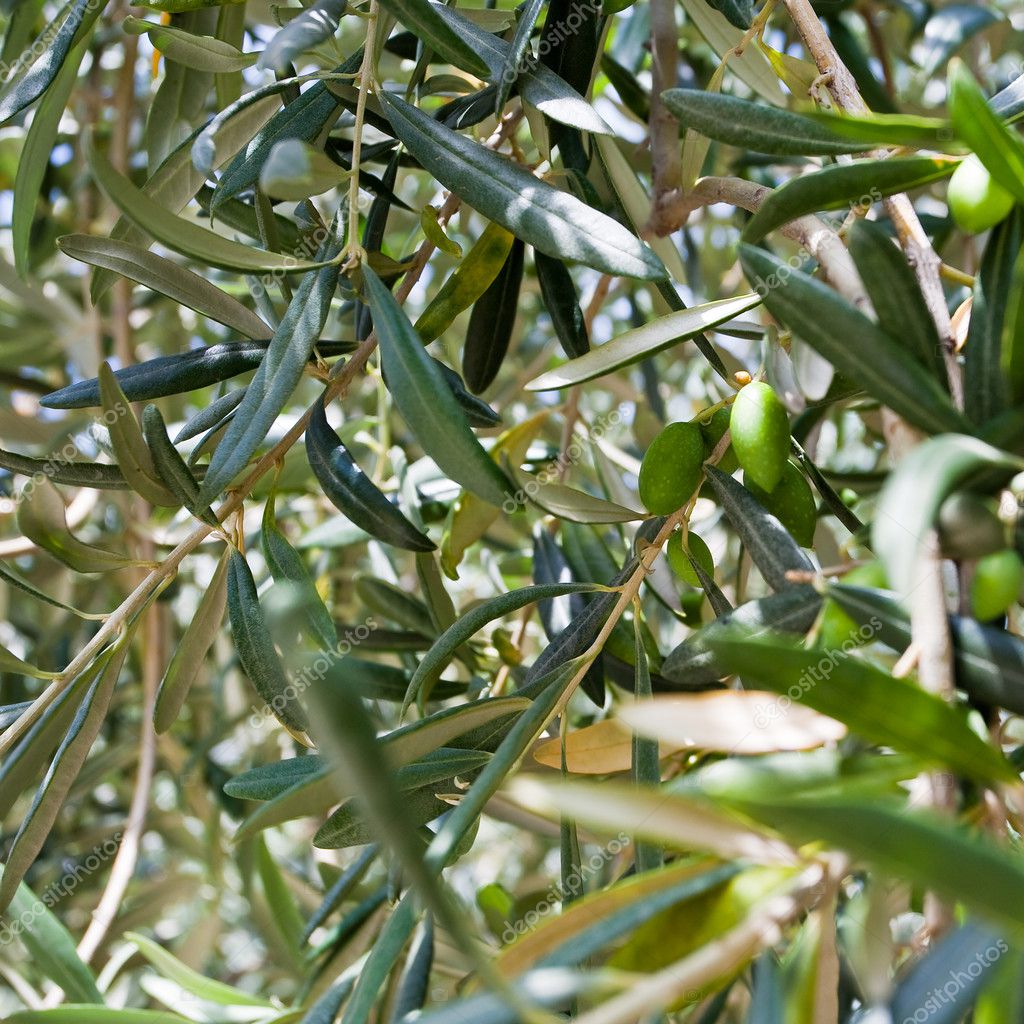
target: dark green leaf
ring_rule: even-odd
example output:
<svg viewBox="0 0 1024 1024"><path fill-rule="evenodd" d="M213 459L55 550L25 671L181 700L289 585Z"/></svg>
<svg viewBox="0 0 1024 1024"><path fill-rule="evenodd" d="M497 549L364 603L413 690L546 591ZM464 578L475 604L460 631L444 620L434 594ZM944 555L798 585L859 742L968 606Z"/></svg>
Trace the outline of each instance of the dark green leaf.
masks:
<svg viewBox="0 0 1024 1024"><path fill-rule="evenodd" d="M158 398L198 390L254 369L260 365L267 351L267 341L224 343L169 356L161 356L117 370L114 375L129 402L149 401ZM97 407L101 404L98 378L92 378L68 386L43 397L40 403L48 408L71 409ZM325 355L351 351L352 345L346 342L320 344L319 351Z"/></svg>
<svg viewBox="0 0 1024 1024"><path fill-rule="evenodd" d="M0 881L0 908L6 910L14 897L20 882L41 850L63 804L84 763L102 727L128 647L127 642L121 641L121 645L90 686L19 829L7 855L3 877Z"/></svg>
<svg viewBox="0 0 1024 1024"><path fill-rule="evenodd" d="M535 267L544 303L551 318L555 333L566 356L571 359L584 355L590 350L589 337L575 287L571 275L563 262L538 252L535 255Z"/></svg>
<svg viewBox="0 0 1024 1024"><path fill-rule="evenodd" d="M453 64L482 77L488 76L489 68L479 50L477 41L461 26L457 29L441 16L438 8L427 0L382 0L383 8L414 33L428 47Z"/></svg>
<svg viewBox="0 0 1024 1024"><path fill-rule="evenodd" d="M334 505L354 523L369 534L389 544L409 550L420 551L434 550L435 546L427 536L415 527L360 469L328 422L321 399L316 404L305 434L306 453L311 467L324 492Z"/></svg>
<svg viewBox="0 0 1024 1024"><path fill-rule="evenodd" d="M881 160L866 160L826 167L816 172L793 177L769 194L743 230L743 239L753 244L777 228L806 214L824 210L838 210L850 207L868 208L886 196L910 191L948 176L957 166L956 162L936 157L909 157Z"/></svg>
<svg viewBox="0 0 1024 1024"><path fill-rule="evenodd" d="M523 273L525 246L521 240L514 239L509 253L501 269L491 284L474 304L463 347L463 371L470 389L475 393L483 392L494 380L507 354L515 323Z"/></svg>
<svg viewBox="0 0 1024 1024"><path fill-rule="evenodd" d="M911 451L888 477L879 497L872 530L872 545L885 566L890 584L903 599L914 587L914 572L920 548L935 523L941 503L953 492L983 474L1000 473L1007 477L1016 468L1024 468L1024 462L969 436L949 435L929 439Z"/></svg>
<svg viewBox="0 0 1024 1024"><path fill-rule="evenodd" d="M866 391L916 426L931 433L965 429L966 423L938 382L894 339L827 285L794 268L782 260L752 246L741 245L741 260L748 279L761 294L769 312L805 341L844 375L863 386Z"/></svg>
<svg viewBox="0 0 1024 1024"><path fill-rule="evenodd" d="M346 9L345 0L316 0L312 4L285 24L269 41L260 56L258 63L259 69L268 69L278 72L284 72L296 57L308 51L337 32L341 18Z"/></svg>
<svg viewBox="0 0 1024 1024"><path fill-rule="evenodd" d="M465 415L446 385L445 380L428 354L405 313L377 275L368 266L363 268L366 294L378 336L389 389L402 416L424 450L450 478L492 504L501 505L509 488L508 481L482 447L467 423Z"/></svg>
<svg viewBox="0 0 1024 1024"><path fill-rule="evenodd" d="M770 513L737 481L714 466L708 465L705 469L708 481L731 524L738 534L765 580L776 591L793 585L785 575L791 571L805 572L812 571L813 567L808 557L775 516Z"/></svg>
<svg viewBox="0 0 1024 1024"><path fill-rule="evenodd" d="M578 261L610 274L655 280L666 275L661 262L635 235L602 213L533 176L521 166L442 126L426 114L396 97L381 92L382 105L397 135L425 169L477 210L549 256Z"/></svg>
<svg viewBox="0 0 1024 1024"><path fill-rule="evenodd" d="M1007 309L1007 299L1012 290L1015 267L1024 243L1024 211L1018 208L993 229L986 243L979 271L975 280L969 330L964 352L964 392L966 412L975 423L984 424L1008 408L1008 389L1002 366L1002 349Z"/></svg>
<svg viewBox="0 0 1024 1024"><path fill-rule="evenodd" d="M807 650L773 636L753 637L735 631L710 637L707 642L715 658L726 669L848 725L850 729L872 743L905 751L936 765L981 781L1016 779L1016 771L998 750L972 730L964 711L921 689L914 681L894 677L863 660L839 652Z"/></svg>
<svg viewBox="0 0 1024 1024"><path fill-rule="evenodd" d="M914 274L901 251L888 233L875 222L857 219L848 236L850 251L875 310L880 326L890 337L902 341L909 352L940 381L946 381L946 371L937 331Z"/></svg>
<svg viewBox="0 0 1024 1024"><path fill-rule="evenodd" d="M1014 196L1018 203L1024 203L1024 144L1016 133L1007 128L993 111L970 71L957 59L950 66L947 104L954 129L976 154L997 183Z"/></svg>
<svg viewBox="0 0 1024 1024"><path fill-rule="evenodd" d="M274 422L301 379L306 365L327 319L339 276L339 267L335 264L307 274L294 294L287 311L276 331L235 415L214 452L200 491L200 504L207 505L242 470L265 439ZM319 255L330 261L338 251L339 245L332 241L323 246Z"/></svg>
<svg viewBox="0 0 1024 1024"><path fill-rule="evenodd" d="M298 687L291 684L276 650L261 609L254 579L244 556L232 547L229 556L227 587L227 604L235 644L242 667L252 682L258 694L277 718L287 727L303 733L306 727L306 716L295 698Z"/></svg>

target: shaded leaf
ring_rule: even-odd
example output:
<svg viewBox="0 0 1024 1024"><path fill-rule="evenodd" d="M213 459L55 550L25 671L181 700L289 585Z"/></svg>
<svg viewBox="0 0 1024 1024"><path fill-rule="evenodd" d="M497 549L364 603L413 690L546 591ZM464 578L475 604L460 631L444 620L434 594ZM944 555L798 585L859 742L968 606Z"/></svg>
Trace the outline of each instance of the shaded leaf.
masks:
<svg viewBox="0 0 1024 1024"><path fill-rule="evenodd" d="M433 542L412 524L360 469L327 421L322 398L315 405L305 436L306 453L311 467L326 495L337 508L363 530L386 543L408 550L429 551L435 548Z"/></svg>

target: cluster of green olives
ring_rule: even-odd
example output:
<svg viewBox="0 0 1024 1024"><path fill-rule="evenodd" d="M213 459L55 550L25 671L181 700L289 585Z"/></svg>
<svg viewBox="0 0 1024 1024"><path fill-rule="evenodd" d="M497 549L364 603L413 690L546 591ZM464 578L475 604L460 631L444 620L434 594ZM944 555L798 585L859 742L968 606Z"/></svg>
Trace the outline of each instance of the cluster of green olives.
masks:
<svg viewBox="0 0 1024 1024"><path fill-rule="evenodd" d="M720 470L730 473L742 467L745 486L768 511L776 516L802 546L811 546L817 513L814 495L798 467L789 460L790 430L786 407L768 383L754 380L740 389L731 407L719 407L711 416L667 425L654 439L644 457L639 476L639 494L646 508L655 515L670 515L686 505L700 486L704 464L729 430L731 442L717 464ZM704 542L695 534L673 536L668 548L669 562L680 577L695 587L698 581L686 552L710 573L711 557Z"/></svg>

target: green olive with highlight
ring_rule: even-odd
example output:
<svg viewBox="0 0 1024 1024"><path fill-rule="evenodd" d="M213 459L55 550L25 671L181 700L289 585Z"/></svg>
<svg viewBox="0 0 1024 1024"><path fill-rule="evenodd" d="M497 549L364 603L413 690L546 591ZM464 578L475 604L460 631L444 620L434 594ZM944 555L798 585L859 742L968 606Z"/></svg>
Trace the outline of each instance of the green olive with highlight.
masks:
<svg viewBox="0 0 1024 1024"><path fill-rule="evenodd" d="M793 462L787 462L777 485L770 491L766 491L753 480L747 478L749 474L744 470L744 483L747 489L767 511L776 517L799 544L804 547L812 547L817 520L817 507L813 492L799 468Z"/></svg>
<svg viewBox="0 0 1024 1024"><path fill-rule="evenodd" d="M787 462L790 445L790 433L788 415L785 407L773 389L766 382L756 381L745 385L737 395L730 417L730 428L733 448L746 477L766 491L772 491L780 481Z"/></svg>
<svg viewBox="0 0 1024 1024"><path fill-rule="evenodd" d="M704 442L698 424L691 422L675 422L665 427L652 442L643 459L639 475L639 492L641 500L650 512L657 515L668 515L683 507L693 494L700 481L705 454Z"/></svg>
<svg viewBox="0 0 1024 1024"><path fill-rule="evenodd" d="M1014 550L1005 550L982 557L976 562L970 591L972 612L978 620L985 622L1001 617L1017 599L1024 577L1024 566L1019 555Z"/></svg>
<svg viewBox="0 0 1024 1024"><path fill-rule="evenodd" d="M987 169L973 153L959 164L949 181L947 199L951 215L958 226L968 233L976 234L987 230L1003 220L1013 208L1014 198L1010 193L994 180Z"/></svg>

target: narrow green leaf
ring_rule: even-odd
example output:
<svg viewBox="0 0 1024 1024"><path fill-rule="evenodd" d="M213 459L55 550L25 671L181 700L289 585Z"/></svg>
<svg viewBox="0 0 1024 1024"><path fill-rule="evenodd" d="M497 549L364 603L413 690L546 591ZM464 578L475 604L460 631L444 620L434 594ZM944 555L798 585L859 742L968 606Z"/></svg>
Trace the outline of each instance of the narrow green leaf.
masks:
<svg viewBox="0 0 1024 1024"><path fill-rule="evenodd" d="M120 1009L101 1006L66 1004L60 1007L37 1010L18 1011L5 1018L5 1024L192 1024L189 1019L165 1010Z"/></svg>
<svg viewBox="0 0 1024 1024"><path fill-rule="evenodd" d="M212 36L196 34L173 26L154 23L129 15L122 21L122 30L131 35L147 34L154 48L170 60L197 71L219 73L240 71L252 66L257 60L258 54L241 52L235 47Z"/></svg>
<svg viewBox="0 0 1024 1024"><path fill-rule="evenodd" d="M17 521L20 531L35 544L78 573L102 573L144 563L123 554L112 552L82 543L70 533L67 526L64 501L46 475L32 481L22 492L17 511Z"/></svg>
<svg viewBox="0 0 1024 1024"><path fill-rule="evenodd" d="M561 77L543 63L524 62L521 56L509 72L513 48L501 38L478 26L454 8L439 4L431 4L434 9L448 25L470 42L474 50L487 65L489 79L499 87L499 95L506 80L503 76L510 74L522 98L552 120L587 132L610 135L612 131L591 104ZM529 20L529 11L523 14ZM538 12L534 11L533 22ZM528 43L528 34L523 49Z"/></svg>
<svg viewBox="0 0 1024 1024"><path fill-rule="evenodd" d="M861 385L870 394L914 425L930 433L964 429L967 425L939 383L894 339L827 285L794 268L780 259L757 248L742 244L741 261L748 279L762 295L766 307L771 314L797 334L845 376Z"/></svg>
<svg viewBox="0 0 1024 1024"><path fill-rule="evenodd" d="M838 210L853 206L865 208L887 196L910 191L948 176L957 166L957 162L937 157L909 157L903 158L865 160L827 167L815 172L794 177L770 193L744 228L743 239L754 244L779 227L806 214L826 210Z"/></svg>
<svg viewBox="0 0 1024 1024"><path fill-rule="evenodd" d="M634 733L632 741L632 778L639 786L659 786L661 781L658 741L647 738ZM650 673L639 617L634 619L635 699L639 702L650 699L652 692ZM635 861L637 873L656 870L662 866L663 858L661 851L654 845L638 840L636 844Z"/></svg>
<svg viewBox="0 0 1024 1024"><path fill-rule="evenodd" d="M1003 341L1007 310L1007 297L1011 295L1017 258L1024 244L1024 211L1018 208L992 230L986 243L978 273L975 280L968 336L964 349L964 386L965 410L973 422L983 425L1008 408L1008 389L1002 366Z"/></svg>
<svg viewBox="0 0 1024 1024"><path fill-rule="evenodd" d="M67 734L61 743L10 848L0 886L0 909L6 910L14 897L19 884L41 850L65 800L81 770L102 726L129 645L122 638L119 648L89 688Z"/></svg>
<svg viewBox="0 0 1024 1024"><path fill-rule="evenodd" d="M285 72L294 59L335 34L339 27L341 19L346 10L346 0L316 0L312 4L288 22L270 39L259 58L258 67L262 70L272 70L276 72Z"/></svg>
<svg viewBox="0 0 1024 1024"><path fill-rule="evenodd" d="M220 630L226 605L226 588L229 550L225 549L209 584L204 591L195 614L177 645L161 681L157 695L154 714L154 725L158 733L165 733L177 718L190 689Z"/></svg>
<svg viewBox="0 0 1024 1024"><path fill-rule="evenodd" d="M406 315L387 288L367 265L362 269L366 294L379 340L388 385L398 410L424 450L450 478L496 506L502 504L510 484L474 436L463 413Z"/></svg>
<svg viewBox="0 0 1024 1024"><path fill-rule="evenodd" d="M482 392L493 383L507 354L515 325L524 266L525 246L521 240L514 239L506 260L490 285L474 304L464 342L462 360L467 383L474 393Z"/></svg>
<svg viewBox="0 0 1024 1024"><path fill-rule="evenodd" d="M600 377L641 360L752 309L761 303L761 298L757 294L748 293L733 298L714 301L659 317L646 325L627 332L558 368L540 375L526 385L529 390L538 391L560 389Z"/></svg>
<svg viewBox="0 0 1024 1024"><path fill-rule="evenodd" d="M174 982L187 992L202 1000L225 1006L250 1006L272 1008L271 1003L233 986L227 985L204 976L183 963L176 957L153 940L134 932L128 932L124 935L162 976Z"/></svg>
<svg viewBox="0 0 1024 1024"><path fill-rule="evenodd" d="M736 608L719 612L717 618L698 629L666 656L660 671L662 676L686 691L703 689L728 674L724 666L716 658L708 643L716 635L730 629L742 629L747 635L756 635L764 632L802 634L813 624L821 608L822 598L813 587L806 585L790 585L777 593L745 602Z"/></svg>
<svg viewBox="0 0 1024 1024"><path fill-rule="evenodd" d="M890 584L903 599L914 587L914 570L920 548L934 524L943 500L976 476L994 471L1007 475L1024 467L1023 461L970 436L948 435L929 439L908 453L886 480L879 497L872 529L872 546L885 566Z"/></svg>
<svg viewBox="0 0 1024 1024"><path fill-rule="evenodd" d="M534 603L574 593L587 593L601 590L598 585L590 583L559 583L522 588L486 601L462 616L438 637L418 666L410 680L403 707L403 713L425 691L429 692L453 657L456 651L488 623Z"/></svg>
<svg viewBox="0 0 1024 1024"><path fill-rule="evenodd" d="M426 0L382 0L382 5L386 11L398 20L427 46L450 63L484 78L489 74L488 65L479 52L474 40L468 39L466 31L456 30L440 15L437 7Z"/></svg>
<svg viewBox="0 0 1024 1024"><path fill-rule="evenodd" d="M129 241L73 234L59 238L57 244L65 254L84 263L109 270L161 294L249 338L266 339L274 332L260 317L222 290L204 278L171 261Z"/></svg>
<svg viewBox="0 0 1024 1024"><path fill-rule="evenodd" d="M263 555L275 581L288 583L295 588L305 612L311 636L325 651L333 651L338 643L338 634L332 617L319 594L315 583L299 553L293 548L277 525L273 494L265 506L261 534Z"/></svg>
<svg viewBox="0 0 1024 1024"><path fill-rule="evenodd" d="M243 670L250 679L260 697L274 714L287 728L300 732L306 729L306 716L295 698L297 688L291 685L275 647L261 609L254 579L244 556L233 547L229 553L227 585L227 605L235 644Z"/></svg>
<svg viewBox="0 0 1024 1024"><path fill-rule="evenodd" d="M850 252L873 305L880 325L889 336L900 341L937 380L944 382L947 378L939 337L915 276L904 255L887 232L875 222L857 219L848 235Z"/></svg>
<svg viewBox="0 0 1024 1024"><path fill-rule="evenodd" d="M847 725L853 731L873 743L901 750L978 781L1016 780L1017 772L1004 756L970 728L965 711L920 688L914 681L892 676L861 659L834 651L828 653L822 668L822 652L802 648L773 636L755 637L736 632L707 639L714 657L727 669Z"/></svg>
<svg viewBox="0 0 1024 1024"><path fill-rule="evenodd" d="M32 959L34 965L48 978L58 985L70 1001L86 1004L104 1004L91 970L78 956L73 938L49 908L48 903L40 898L22 882L18 887L8 909L10 921L23 923L17 934ZM4 869L0 865L0 877Z"/></svg>
<svg viewBox="0 0 1024 1024"><path fill-rule="evenodd" d="M5 124L41 96L54 82L74 45L89 35L93 26L107 3L94 0L75 0L65 6L66 16L55 34L51 22L25 52L36 58L26 73L15 77L0 94L0 124Z"/></svg>
<svg viewBox="0 0 1024 1024"><path fill-rule="evenodd" d="M307 274L296 291L236 412L212 457L200 491L200 504L207 505L242 470L265 439L274 422L301 379L307 362L325 324L339 277L339 267L335 264ZM340 249L335 241L323 246L320 254L331 260Z"/></svg>
<svg viewBox="0 0 1024 1024"><path fill-rule="evenodd" d="M512 90L531 58L530 41L536 22L545 0L528 0L519 9L515 32L503 60L496 82L495 115L501 117Z"/></svg>
<svg viewBox="0 0 1024 1024"><path fill-rule="evenodd" d="M987 920L1015 934L1020 924L1015 909L1024 898L1024 871L1016 854L988 836L968 830L931 812L907 811L905 804L891 805L854 799L802 796L798 799L737 799L732 802L745 813L780 828L801 842L823 841L843 850L897 878L904 878L953 902L961 902Z"/></svg>
<svg viewBox="0 0 1024 1024"><path fill-rule="evenodd" d="M169 248L214 267L251 273L307 271L327 266L327 262L316 263L243 245L172 213L137 188L126 178L117 172L94 144L88 146L89 161L96 182L112 202L133 222Z"/></svg>
<svg viewBox="0 0 1024 1024"><path fill-rule="evenodd" d="M182 504L193 514L214 526L219 522L209 506L200 504L199 484L188 466L169 438L162 415L155 405L147 405L143 411L143 434L157 473L160 479L176 497L176 504Z"/></svg>
<svg viewBox="0 0 1024 1024"><path fill-rule="evenodd" d="M37 459L0 449L0 468L38 480L46 479L58 484L99 489L126 490L130 488L119 467L111 465L63 460L53 456L46 459Z"/></svg>
<svg viewBox="0 0 1024 1024"><path fill-rule="evenodd" d="M78 70L86 50L85 45L78 45L68 56L56 77L44 94L26 134L19 159L13 192L13 203L11 217L12 243L15 265L20 275L28 276L31 232L36 210L53 149L58 135L60 121L77 78Z"/></svg>
<svg viewBox="0 0 1024 1024"><path fill-rule="evenodd" d="M555 482L547 482L515 468L506 461L506 467L517 485L517 491L510 497L512 506L527 500L560 519L575 523L596 524L629 522L645 518L646 513L625 507L575 488ZM506 500L505 507L510 503Z"/></svg>
<svg viewBox="0 0 1024 1024"><path fill-rule="evenodd" d="M856 152L870 148L870 142L844 139L828 127L805 116L726 94L706 92L698 89L671 89L661 94L664 104L682 125L719 142L768 154L794 156L835 155Z"/></svg>
<svg viewBox="0 0 1024 1024"><path fill-rule="evenodd" d="M1015 714L1024 714L1024 640L1006 630L985 625L970 617L949 616L950 631L953 642L957 686L978 703L1004 708ZM910 615L890 592L849 584L833 583L828 586L828 596L859 625L877 631L877 638L897 651L905 651L912 642Z"/></svg>
<svg viewBox="0 0 1024 1024"><path fill-rule="evenodd" d="M322 399L316 403L305 436L306 453L311 467L325 494L335 506L357 526L383 542L408 550L419 551L434 551L435 545L427 536L415 527L360 469L327 420Z"/></svg>
<svg viewBox="0 0 1024 1024"><path fill-rule="evenodd" d="M566 356L571 359L585 355L590 349L590 341L574 283L567 267L562 261L553 259L537 251L535 255L535 268L543 300L552 321L556 336Z"/></svg>
<svg viewBox="0 0 1024 1024"><path fill-rule="evenodd" d="M219 344L174 355L158 357L117 370L114 375L129 402L139 402L199 390L259 367L267 351L268 343L250 341ZM92 378L68 386L43 397L40 403L48 408L65 409L97 407L101 404L98 378ZM346 342L321 342L317 351L326 356L352 351L353 345ZM107 471L115 467L96 467Z"/></svg>
<svg viewBox="0 0 1024 1024"><path fill-rule="evenodd" d="M174 495L161 482L138 422L108 363L102 363L98 375L101 403L115 456L123 474L133 490L154 505L175 507L179 504Z"/></svg>
<svg viewBox="0 0 1024 1024"><path fill-rule="evenodd" d="M1013 195L1018 203L1024 203L1024 144L1016 133L1009 130L993 111L971 73L960 60L950 63L948 86L948 107L953 126L957 133L973 150L997 183Z"/></svg>
<svg viewBox="0 0 1024 1024"><path fill-rule="evenodd" d="M606 273L650 280L666 276L660 260L632 233L603 214L530 174L525 168L448 129L422 111L383 91L379 97L395 132L423 167L443 184L488 218L548 255L578 261Z"/></svg>
<svg viewBox="0 0 1024 1024"><path fill-rule="evenodd" d="M813 570L812 563L795 539L788 533L776 517L769 513L738 481L709 464L705 469L708 481L731 524L737 532L765 580L775 590L782 590L793 585L785 575L791 571L808 572Z"/></svg>

